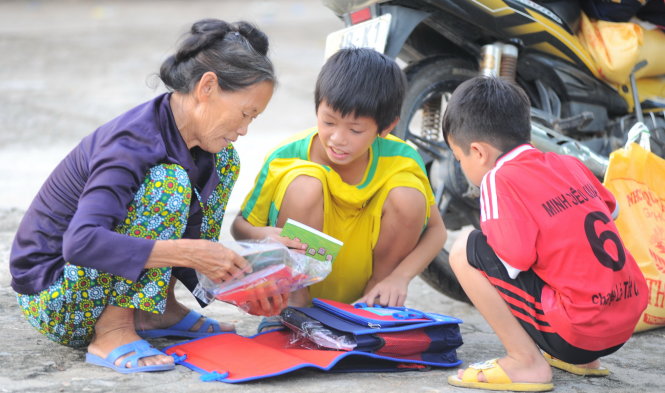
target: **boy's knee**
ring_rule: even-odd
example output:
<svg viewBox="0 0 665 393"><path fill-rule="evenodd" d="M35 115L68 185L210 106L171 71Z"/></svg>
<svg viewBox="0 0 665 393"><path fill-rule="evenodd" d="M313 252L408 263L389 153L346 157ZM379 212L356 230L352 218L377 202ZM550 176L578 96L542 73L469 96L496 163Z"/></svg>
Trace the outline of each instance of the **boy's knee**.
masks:
<svg viewBox="0 0 665 393"><path fill-rule="evenodd" d="M323 206L323 184L319 179L305 175L301 175L292 180L286 191L283 203L288 203L297 204L299 207L304 209Z"/></svg>
<svg viewBox="0 0 665 393"><path fill-rule="evenodd" d="M424 225L427 211L426 199L422 192L414 188L406 187L396 187L389 192L383 207L384 216L388 215L392 216L403 225L408 226L416 226L420 228Z"/></svg>
<svg viewBox="0 0 665 393"><path fill-rule="evenodd" d="M449 258L449 262L453 271L455 271L460 268L468 265L467 252L467 244L469 233L461 233L458 237L453 244L450 251Z"/></svg>
<svg viewBox="0 0 665 393"><path fill-rule="evenodd" d="M281 204L279 207L279 214L276 221L277 227L282 227L288 218L294 219L313 227L321 230L323 226L324 202L324 187L322 181L314 177L306 175L299 175L290 182L284 192Z"/></svg>

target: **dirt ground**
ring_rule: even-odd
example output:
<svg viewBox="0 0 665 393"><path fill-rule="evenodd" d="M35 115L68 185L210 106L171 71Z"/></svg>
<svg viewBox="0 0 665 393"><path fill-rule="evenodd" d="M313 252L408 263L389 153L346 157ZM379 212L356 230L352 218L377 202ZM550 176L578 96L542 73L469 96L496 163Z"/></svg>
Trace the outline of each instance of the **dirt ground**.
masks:
<svg viewBox="0 0 665 393"><path fill-rule="evenodd" d="M60 346L39 335L21 316L10 284L8 257L13 235L24 212L46 176L61 158L85 135L113 117L163 91L154 78L162 60L173 50L176 40L196 20L210 16L231 21L244 19L258 24L271 37L271 54L281 83L267 111L250 127L250 133L236 144L242 160L242 173L230 201L227 218L235 215L268 149L288 134L314 125L313 84L322 63L325 35L343 26L320 1L244 1L0 1L0 171L3 181L0 193L0 392L115 392L166 391L179 392L228 390L254 392L444 392L463 391L447 385L446 379L454 370L437 369L426 372L333 374L308 369L272 379L237 385L201 382L197 373L180 366L168 373L123 375L84 363L85 351ZM602 360L613 373L608 378L586 379L555 370L554 377L557 392L663 392L665 330L636 334L619 352ZM407 305L422 310L451 315L465 320L461 327L465 343L457 353L467 363L502 356L502 347L474 307L448 299L417 279L411 285ZM253 335L259 319L217 302L203 311L207 316L236 323L239 334ZM180 287L177 295L193 308L198 308L193 298ZM175 341L155 340L154 345L164 347Z"/></svg>

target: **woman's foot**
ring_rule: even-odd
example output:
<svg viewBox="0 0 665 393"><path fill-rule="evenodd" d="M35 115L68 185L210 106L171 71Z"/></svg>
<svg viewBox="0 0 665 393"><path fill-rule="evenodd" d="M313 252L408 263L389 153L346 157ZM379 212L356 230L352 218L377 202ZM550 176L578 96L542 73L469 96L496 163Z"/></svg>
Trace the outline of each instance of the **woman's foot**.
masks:
<svg viewBox="0 0 665 393"><path fill-rule="evenodd" d="M139 331L159 329L167 329L177 324L190 313L190 309L175 300L167 301L167 305L164 314L156 314L138 310L135 311L135 329ZM201 333L200 329L208 318L202 315L189 329L192 332L197 332ZM232 324L214 321L218 323L222 332L234 332L236 327ZM208 328L204 330L210 333L214 332L213 324L209 324Z"/></svg>
<svg viewBox="0 0 665 393"><path fill-rule="evenodd" d="M95 326L95 333L91 342L88 346L88 352L101 358L105 359L113 350L124 345L137 341L141 339L135 331L134 322L134 310L108 305L102 314ZM174 358L163 353L158 355L149 356L139 359L136 366L141 367L145 366L174 365ZM123 364L123 359L135 354L132 352L118 358L115 362L116 367ZM132 367L128 363L127 367Z"/></svg>
<svg viewBox="0 0 665 393"><path fill-rule="evenodd" d="M173 276L168 286L166 308L164 314L158 314L137 310L135 316L135 326L136 330L140 331L160 329L167 329L177 324L185 318L191 310L178 301L175 295L175 286L177 281ZM223 323L211 320L207 329L202 332L198 329L206 322L207 318L202 316L188 329L192 332L202 333L206 331L209 333L213 333L215 329L212 324L218 324L221 332L232 332L236 330L234 324Z"/></svg>

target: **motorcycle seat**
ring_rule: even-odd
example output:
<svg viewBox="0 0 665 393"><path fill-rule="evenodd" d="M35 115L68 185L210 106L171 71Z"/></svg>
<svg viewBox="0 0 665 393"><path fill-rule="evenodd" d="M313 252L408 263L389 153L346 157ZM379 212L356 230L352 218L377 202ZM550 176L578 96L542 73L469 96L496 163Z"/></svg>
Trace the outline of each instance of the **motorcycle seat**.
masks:
<svg viewBox="0 0 665 393"><path fill-rule="evenodd" d="M581 7L578 1L562 0L539 0L537 3L549 9L561 18L567 28L573 33L578 32L580 19Z"/></svg>

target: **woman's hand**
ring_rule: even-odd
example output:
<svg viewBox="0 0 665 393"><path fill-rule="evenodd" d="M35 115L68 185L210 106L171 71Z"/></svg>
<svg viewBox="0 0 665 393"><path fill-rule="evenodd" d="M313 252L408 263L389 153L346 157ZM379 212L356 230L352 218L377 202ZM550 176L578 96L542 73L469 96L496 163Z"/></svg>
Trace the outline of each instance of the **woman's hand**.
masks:
<svg viewBox="0 0 665 393"><path fill-rule="evenodd" d="M252 269L247 260L232 250L219 243L206 240L200 240L200 243L188 256L192 263L189 267L191 267L203 274L214 282L223 282L243 275L252 271Z"/></svg>
<svg viewBox="0 0 665 393"><path fill-rule="evenodd" d="M363 297L356 301L356 303L365 303L369 306L373 306L376 304L391 307L403 307L407 296L408 285L410 280L406 278L393 275L390 275L376 284L370 279L367 285Z"/></svg>
<svg viewBox="0 0 665 393"><path fill-rule="evenodd" d="M157 241L144 268L161 267L171 267L175 266L192 268L203 274L214 282L223 282L251 273L252 269L247 260L232 250L219 243L202 239L180 239L174 240ZM250 314L268 316L277 314L287 306L290 288L281 288L276 285L268 285L257 290L246 304L240 306ZM292 240L290 244L302 244Z"/></svg>
<svg viewBox="0 0 665 393"><path fill-rule="evenodd" d="M252 271L250 266L246 260L235 252L219 243L202 239L179 239L175 240L164 240L156 241L152 251L144 268L161 267L185 267L192 268L203 274L215 282L223 282Z"/></svg>

